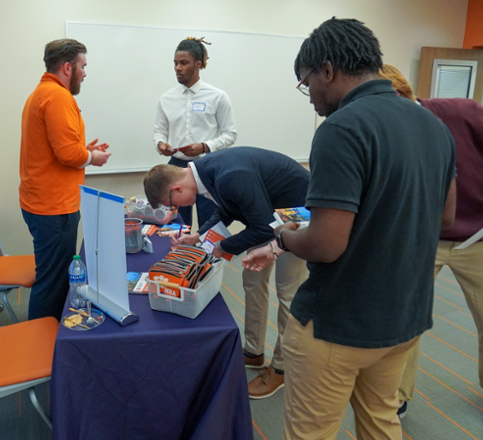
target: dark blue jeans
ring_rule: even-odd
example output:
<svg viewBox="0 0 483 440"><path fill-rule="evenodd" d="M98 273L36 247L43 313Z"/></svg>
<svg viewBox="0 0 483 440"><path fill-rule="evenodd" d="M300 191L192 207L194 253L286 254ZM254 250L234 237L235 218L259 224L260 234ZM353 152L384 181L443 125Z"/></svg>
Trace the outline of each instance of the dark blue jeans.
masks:
<svg viewBox="0 0 483 440"><path fill-rule="evenodd" d="M196 204L198 219L198 228L200 228L205 222L209 220L214 213L216 209L216 205L209 199L200 195L196 195ZM186 206L184 207L179 207L178 210L179 213L183 219L184 223L191 226L192 224L192 206ZM188 167L188 161L187 161L173 157L172 156L168 163L174 165L184 168Z"/></svg>
<svg viewBox="0 0 483 440"><path fill-rule="evenodd" d="M68 268L76 252L77 231L80 218L80 211L70 214L56 215L50 216L38 215L22 210L23 217L33 238L36 269L36 278L31 290L29 305L29 319L52 316L60 320L69 288Z"/></svg>

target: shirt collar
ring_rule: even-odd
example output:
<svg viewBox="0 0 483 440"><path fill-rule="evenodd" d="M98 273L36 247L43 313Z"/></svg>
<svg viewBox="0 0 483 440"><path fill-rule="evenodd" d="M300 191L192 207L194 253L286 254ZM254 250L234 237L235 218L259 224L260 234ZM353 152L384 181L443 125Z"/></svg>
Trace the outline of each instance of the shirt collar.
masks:
<svg viewBox="0 0 483 440"><path fill-rule="evenodd" d="M198 189L198 193L202 195L210 194L206 188L200 178L194 162L188 162L188 166L192 169L194 179Z"/></svg>
<svg viewBox="0 0 483 440"><path fill-rule="evenodd" d="M183 85L182 84L183 89L183 93L184 93L189 90L196 94L197 93L199 92L203 84L203 82L200 78L197 82L190 87L189 88Z"/></svg>
<svg viewBox="0 0 483 440"><path fill-rule="evenodd" d="M67 87L58 76L52 73L46 72L42 75L41 81L53 81L57 83L64 88L68 90L69 90Z"/></svg>
<svg viewBox="0 0 483 440"><path fill-rule="evenodd" d="M207 198L215 203L215 205L219 206L218 202L215 199L209 192L203 183L200 178L194 162L188 162L188 166L191 168L198 190L198 194L199 194Z"/></svg>
<svg viewBox="0 0 483 440"><path fill-rule="evenodd" d="M392 81L384 79L379 79L366 82L360 85L352 90L342 98L339 104L339 110L353 101L359 98L369 95L373 95L387 93L394 94L395 96L396 93L392 86Z"/></svg>

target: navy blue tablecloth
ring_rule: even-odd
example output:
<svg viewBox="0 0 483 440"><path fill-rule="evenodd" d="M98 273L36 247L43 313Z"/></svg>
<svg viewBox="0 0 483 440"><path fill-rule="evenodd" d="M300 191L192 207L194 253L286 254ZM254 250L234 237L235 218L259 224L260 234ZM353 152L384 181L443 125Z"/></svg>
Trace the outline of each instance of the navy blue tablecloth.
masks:
<svg viewBox="0 0 483 440"><path fill-rule="evenodd" d="M176 315L152 310L147 295L130 295L131 311L140 316L140 321L123 328L108 317L102 325L91 331L73 331L61 326L57 337L53 365L51 394L52 398L53 440L139 439L248 440L254 439L239 331L222 297L219 293L202 313L194 320ZM168 251L169 241L154 237L155 254L142 253L127 256L129 271L145 271Z"/></svg>

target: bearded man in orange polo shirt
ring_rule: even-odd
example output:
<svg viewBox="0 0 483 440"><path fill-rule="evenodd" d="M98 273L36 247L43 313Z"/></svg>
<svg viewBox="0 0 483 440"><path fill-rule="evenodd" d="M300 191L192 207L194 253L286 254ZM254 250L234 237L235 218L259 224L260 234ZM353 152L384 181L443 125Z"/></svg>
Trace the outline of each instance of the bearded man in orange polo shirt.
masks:
<svg viewBox="0 0 483 440"><path fill-rule="evenodd" d="M19 187L20 203L23 217L33 238L36 267L36 279L31 290L29 306L29 320L50 315L60 319L69 287L68 270L72 258L76 253L77 232L79 220L80 193L79 185L84 183L85 167L89 165L101 166L106 163L111 153L106 152L108 144L97 144L98 138L86 145L85 138L85 127L75 97L80 91L80 85L86 75L85 70L87 49L83 44L71 39L60 39L46 44L44 60L47 72L43 75L39 84L28 99L23 110L20 158L20 174L21 182Z"/></svg>

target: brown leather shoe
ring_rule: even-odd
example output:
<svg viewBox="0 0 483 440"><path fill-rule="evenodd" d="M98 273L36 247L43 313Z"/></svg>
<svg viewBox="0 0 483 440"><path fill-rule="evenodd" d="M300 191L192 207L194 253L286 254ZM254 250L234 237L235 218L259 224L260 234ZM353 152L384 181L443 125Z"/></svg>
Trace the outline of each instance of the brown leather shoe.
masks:
<svg viewBox="0 0 483 440"><path fill-rule="evenodd" d="M265 365L265 356L264 354L251 358L245 355L245 352L244 355L244 360L245 366L246 368L255 369L260 369L264 367Z"/></svg>
<svg viewBox="0 0 483 440"><path fill-rule="evenodd" d="M252 399L261 399L266 398L271 396L278 390L284 386L284 375L277 374L272 366L263 368L257 377L248 383L248 387L249 397Z"/></svg>

